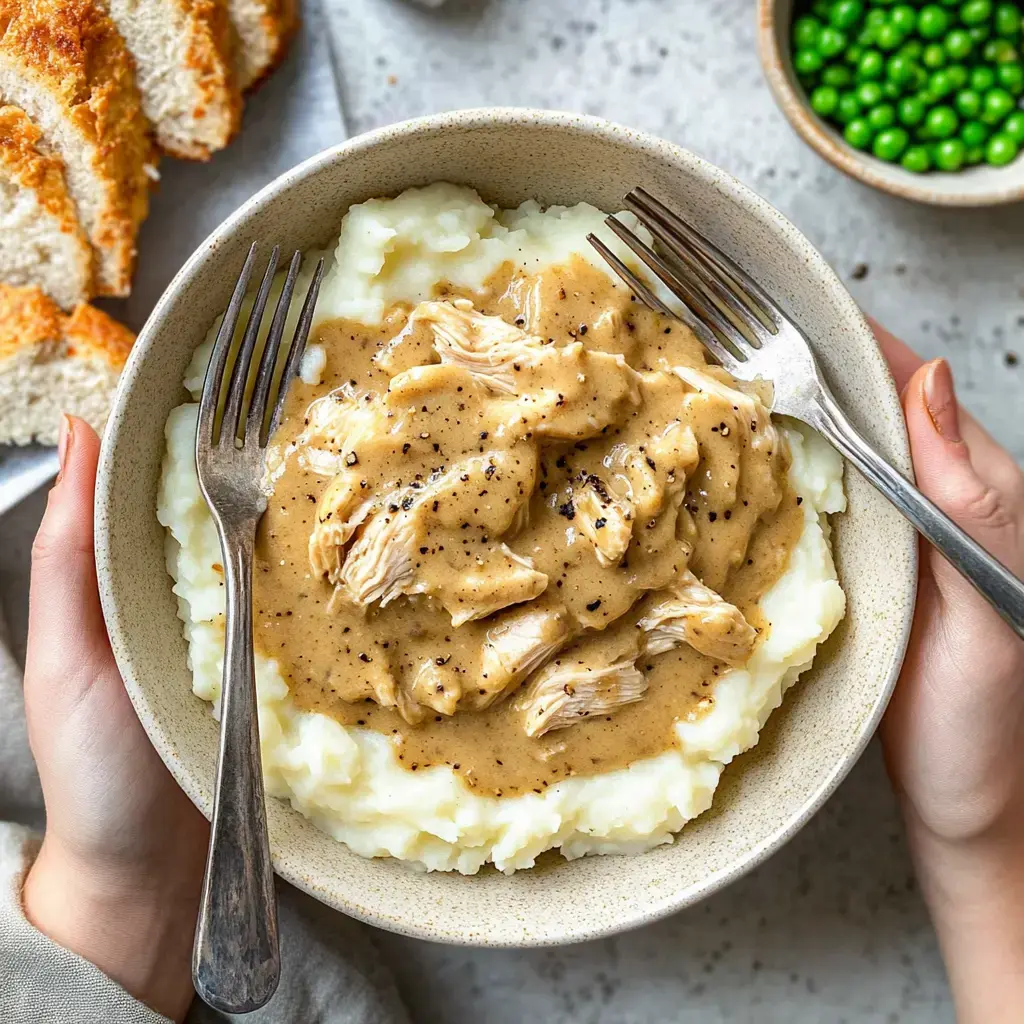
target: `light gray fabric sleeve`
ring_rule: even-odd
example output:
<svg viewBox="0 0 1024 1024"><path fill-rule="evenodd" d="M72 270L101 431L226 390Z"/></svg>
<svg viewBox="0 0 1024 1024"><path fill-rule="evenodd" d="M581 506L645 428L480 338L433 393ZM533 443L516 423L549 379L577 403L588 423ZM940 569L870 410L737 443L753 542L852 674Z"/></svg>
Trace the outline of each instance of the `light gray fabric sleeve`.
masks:
<svg viewBox="0 0 1024 1024"><path fill-rule="evenodd" d="M101 1024L167 1024L167 1019L153 1012L133 998L92 964L49 940L28 922L22 908L21 893L24 876L37 851L38 842L31 832L22 826L0 823L0 1019L7 1024Z"/></svg>

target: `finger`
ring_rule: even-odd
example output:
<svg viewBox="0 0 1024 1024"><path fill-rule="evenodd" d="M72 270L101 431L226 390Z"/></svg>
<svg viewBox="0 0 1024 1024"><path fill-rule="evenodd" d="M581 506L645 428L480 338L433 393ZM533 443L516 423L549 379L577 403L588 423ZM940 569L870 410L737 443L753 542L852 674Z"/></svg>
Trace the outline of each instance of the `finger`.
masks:
<svg viewBox="0 0 1024 1024"><path fill-rule="evenodd" d="M1024 479L1015 461L967 411L959 408L960 432L968 447L975 469L984 481L1009 496L1013 496L1024 488ZM868 321L893 374L897 388L902 394L916 371L924 364L924 360L906 344L869 317Z"/></svg>
<svg viewBox="0 0 1024 1024"><path fill-rule="evenodd" d="M1021 511L1010 503L1015 499L990 484L976 469L967 444L963 439L951 372L947 361L939 359L921 366L912 376L904 392L904 406L917 482L922 491L979 543L1018 574L1023 563L1018 538L1018 517ZM942 590L943 584L960 586L960 579L949 565L942 561L936 568L936 578Z"/></svg>
<svg viewBox="0 0 1024 1024"><path fill-rule="evenodd" d="M868 322L872 329L884 357L888 363L896 383L897 390L902 392L913 375L924 362L911 348L868 316Z"/></svg>
<svg viewBox="0 0 1024 1024"><path fill-rule="evenodd" d="M26 673L31 678L56 671L56 677L66 679L79 668L86 670L79 678L91 677L112 660L99 599L93 550L93 496L99 452L99 438L87 423L74 417L63 418L59 450L61 470L48 498L47 507L32 548L29 627Z"/></svg>

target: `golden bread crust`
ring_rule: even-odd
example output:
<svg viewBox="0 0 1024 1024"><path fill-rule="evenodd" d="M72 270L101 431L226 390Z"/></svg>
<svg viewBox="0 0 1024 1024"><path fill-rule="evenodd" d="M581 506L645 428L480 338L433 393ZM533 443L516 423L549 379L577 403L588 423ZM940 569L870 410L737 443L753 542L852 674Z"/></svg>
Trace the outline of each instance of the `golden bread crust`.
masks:
<svg viewBox="0 0 1024 1024"><path fill-rule="evenodd" d="M92 147L92 168L104 187L99 216L89 239L98 252L97 293L123 296L129 292L137 231L147 212L150 181L145 168L155 163L155 154L134 76L134 64L118 31L105 12L90 0L0 0L0 59L29 79L66 113L67 120L83 143Z"/></svg>
<svg viewBox="0 0 1024 1024"><path fill-rule="evenodd" d="M15 287L0 283L0 360L13 356L20 349L41 345L56 345L61 342L65 343L68 358L102 358L114 371L123 368L135 338L131 331L95 307L85 303L79 304L70 316L64 315L58 306L37 287Z"/></svg>

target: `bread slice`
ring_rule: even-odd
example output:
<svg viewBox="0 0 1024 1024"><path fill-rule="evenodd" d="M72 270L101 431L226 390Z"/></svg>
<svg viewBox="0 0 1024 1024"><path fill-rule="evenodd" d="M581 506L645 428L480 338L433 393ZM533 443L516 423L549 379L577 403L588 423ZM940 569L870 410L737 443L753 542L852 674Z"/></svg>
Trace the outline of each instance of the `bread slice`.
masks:
<svg viewBox="0 0 1024 1024"><path fill-rule="evenodd" d="M231 26L228 19L227 0L106 0L110 15L120 31L135 62L143 110L154 126L157 142L167 152L180 158L206 160L212 152L223 148L240 126L241 96L233 70Z"/></svg>
<svg viewBox="0 0 1024 1024"><path fill-rule="evenodd" d="M283 60L288 43L298 24L298 0L228 0L228 12L237 37L235 52L235 68L239 86L244 90L253 87Z"/></svg>
<svg viewBox="0 0 1024 1024"><path fill-rule="evenodd" d="M79 304L70 316L65 316L56 304L35 287L21 288L0 284L0 444L56 443L61 413L68 412L85 420L100 431L106 422L119 375L134 341L133 333L91 305Z"/></svg>
<svg viewBox="0 0 1024 1024"><path fill-rule="evenodd" d="M37 147L42 134L21 109L13 106L0 106L0 280L17 286L36 285L68 310L91 295L92 257L88 242L78 222L74 206L66 190L63 166L59 159L42 154Z"/></svg>
<svg viewBox="0 0 1024 1024"><path fill-rule="evenodd" d="M154 151L134 79L134 67L120 34L105 11L91 0L0 0L0 101L21 107L41 130L40 151L62 158L67 185L81 224L94 249L96 291L103 295L126 295L129 291L137 230L147 211L150 176L154 175Z"/></svg>

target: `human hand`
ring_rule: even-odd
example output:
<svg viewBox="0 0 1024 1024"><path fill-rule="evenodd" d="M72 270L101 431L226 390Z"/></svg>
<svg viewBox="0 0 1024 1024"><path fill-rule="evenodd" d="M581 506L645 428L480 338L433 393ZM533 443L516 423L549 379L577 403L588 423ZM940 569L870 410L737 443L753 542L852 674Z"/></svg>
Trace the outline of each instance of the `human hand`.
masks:
<svg viewBox="0 0 1024 1024"><path fill-rule="evenodd" d="M31 746L39 769L48 820L42 847L24 885L24 906L31 923L56 942L92 962L136 998L171 1019L182 1020L194 996L190 973L191 950L208 839L208 823L180 790L151 745L128 698L109 645L100 606L93 551L93 496L99 448L98 436L81 420L68 418L61 435L62 472L53 488L33 548L25 697Z"/></svg>
<svg viewBox="0 0 1024 1024"><path fill-rule="evenodd" d="M943 948L961 1021L1018 1021L1024 1001L1024 721L1024 643L937 551L922 541L918 601L906 660L881 732L889 772L902 804L908 839ZM901 390L918 486L977 541L1018 576L1024 575L1024 476L1014 461L957 403L948 364L939 360L926 364L894 337L876 326L876 335Z"/></svg>

